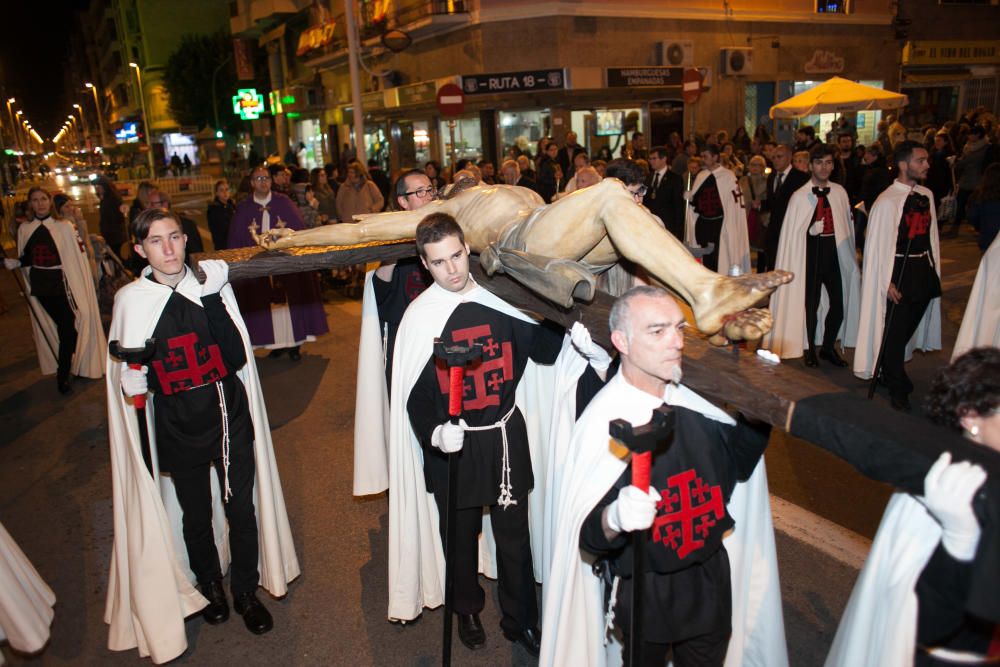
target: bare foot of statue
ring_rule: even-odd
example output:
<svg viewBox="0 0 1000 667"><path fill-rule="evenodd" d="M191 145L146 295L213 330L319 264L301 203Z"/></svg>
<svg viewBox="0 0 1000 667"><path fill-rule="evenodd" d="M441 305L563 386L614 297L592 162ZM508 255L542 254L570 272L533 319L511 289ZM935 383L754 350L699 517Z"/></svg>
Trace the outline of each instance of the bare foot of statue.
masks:
<svg viewBox="0 0 1000 667"><path fill-rule="evenodd" d="M721 331L730 340L756 339L768 332L771 327L770 313L765 310L751 310L753 306L769 295L780 286L791 281L794 275L790 272L779 270L761 274L746 274L738 277L720 276L713 280L709 289L697 294L691 304L698 328L704 333L711 335Z"/></svg>

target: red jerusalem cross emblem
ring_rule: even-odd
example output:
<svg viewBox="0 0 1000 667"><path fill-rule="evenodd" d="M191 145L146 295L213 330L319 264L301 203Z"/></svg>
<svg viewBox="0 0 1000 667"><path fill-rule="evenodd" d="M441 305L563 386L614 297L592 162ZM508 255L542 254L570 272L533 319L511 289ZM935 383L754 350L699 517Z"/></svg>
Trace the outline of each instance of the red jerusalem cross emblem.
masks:
<svg viewBox="0 0 1000 667"><path fill-rule="evenodd" d="M453 343L467 346L477 342L483 345L483 360L466 368L463 386L463 410L481 410L487 407L500 405L500 391L505 382L513 380L513 358L511 342L499 342L495 340L490 325L480 325L452 331ZM447 394L449 387L448 371L439 364L436 367L439 386L443 394Z"/></svg>
<svg viewBox="0 0 1000 667"><path fill-rule="evenodd" d="M164 394L168 395L220 380L227 374L218 345L214 344L204 347L198 347L198 335L194 332L171 338L167 341L169 354L161 360L153 361L152 366L157 375Z"/></svg>
<svg viewBox="0 0 1000 667"><path fill-rule="evenodd" d="M657 506L658 511L662 512L655 518L653 526L653 539L667 548L673 549L681 559L704 546L704 539L715 524L725 516L725 511L721 489L718 485L709 486L697 475L694 468L667 478L667 488L661 492L661 499Z"/></svg>

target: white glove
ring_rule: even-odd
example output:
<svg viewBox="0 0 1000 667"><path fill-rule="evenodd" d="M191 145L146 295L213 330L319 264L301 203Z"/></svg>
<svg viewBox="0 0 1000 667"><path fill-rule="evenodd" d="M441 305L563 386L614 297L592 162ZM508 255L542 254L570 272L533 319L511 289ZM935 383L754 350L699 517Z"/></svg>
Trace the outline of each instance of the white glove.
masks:
<svg viewBox="0 0 1000 667"><path fill-rule="evenodd" d="M816 221L809 227L808 234L812 236L817 236L821 234L823 230L824 225L823 221Z"/></svg>
<svg viewBox="0 0 1000 667"><path fill-rule="evenodd" d="M124 392L127 396L132 397L148 393L148 385L147 380L148 366L142 366L139 370L130 368L127 363L122 362L121 379L121 385Z"/></svg>
<svg viewBox="0 0 1000 667"><path fill-rule="evenodd" d="M660 500L660 493L651 487L646 494L636 486L630 485L621 490L617 499L606 508L606 517L608 528L617 533L629 532L648 529L652 526L657 510L657 504Z"/></svg>
<svg viewBox="0 0 1000 667"><path fill-rule="evenodd" d="M198 263L199 267L205 275L205 280L202 286L202 296L218 293L228 281L228 265L225 261L219 260L205 260Z"/></svg>
<svg viewBox="0 0 1000 667"><path fill-rule="evenodd" d="M454 424L450 421L436 427L432 434L431 444L444 453L449 454L455 453L459 451L463 448L464 442L465 430L468 426L464 419L460 419L458 424Z"/></svg>
<svg viewBox="0 0 1000 667"><path fill-rule="evenodd" d="M21 263L18 259L4 258L4 264L5 268L9 270L13 270L21 267Z"/></svg>
<svg viewBox="0 0 1000 667"><path fill-rule="evenodd" d="M924 491L926 507L942 526L942 543L950 555L960 561L969 561L974 558L981 531L972 507L972 499L987 477L986 472L979 466L966 461L952 464L950 452L944 452L926 474Z"/></svg>
<svg viewBox="0 0 1000 667"><path fill-rule="evenodd" d="M611 362L611 357L603 347L594 343L588 330L582 322L575 322L570 330L571 341L581 355L586 358L592 367L597 371L602 372L607 370Z"/></svg>

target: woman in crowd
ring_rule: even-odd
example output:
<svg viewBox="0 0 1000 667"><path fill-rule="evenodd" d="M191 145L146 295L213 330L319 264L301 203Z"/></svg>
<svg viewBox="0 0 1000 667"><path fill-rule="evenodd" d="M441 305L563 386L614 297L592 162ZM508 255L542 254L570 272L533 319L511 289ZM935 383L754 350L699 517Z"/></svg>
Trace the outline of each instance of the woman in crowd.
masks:
<svg viewBox="0 0 1000 667"><path fill-rule="evenodd" d="M126 227L125 218L121 210L122 201L113 183L105 177L99 177L94 183L96 195L100 202L99 207L99 225L100 233L112 251L120 258L124 260L125 256L122 252L122 248L126 241Z"/></svg>
<svg viewBox="0 0 1000 667"><path fill-rule="evenodd" d="M128 210L128 218L129 225L136 218L138 214L149 207L149 201L150 193L157 188L151 181L141 181L137 187L136 194Z"/></svg>
<svg viewBox="0 0 1000 667"><path fill-rule="evenodd" d="M318 209L319 203L313 194L310 184L310 174L305 168L295 168L291 176L290 197L298 208L306 229L317 227L322 223Z"/></svg>
<svg viewBox="0 0 1000 667"><path fill-rule="evenodd" d="M942 129L936 132L933 137L933 146L929 149L930 165L925 185L933 192L936 206L940 204L942 198L949 194L954 188L954 177L950 158L955 155L950 137L946 131Z"/></svg>
<svg viewBox="0 0 1000 667"><path fill-rule="evenodd" d="M345 182L337 192L336 206L338 217L341 222L351 222L354 215L380 212L384 205L384 198L376 185L370 180L361 164L355 161L348 165Z"/></svg>
<svg viewBox="0 0 1000 667"><path fill-rule="evenodd" d="M329 183L329 178L327 172L322 168L316 167L310 173L310 183L313 195L318 202L318 210L322 223L334 222L337 220L336 193Z"/></svg>
<svg viewBox="0 0 1000 667"><path fill-rule="evenodd" d="M764 172L766 165L766 159L760 155L756 155L749 159L748 173L741 178L739 182L743 198L743 203L747 210L748 235L751 246L759 251L763 246L765 225L767 213L762 211L767 195L767 176Z"/></svg>
<svg viewBox="0 0 1000 667"><path fill-rule="evenodd" d="M980 182L970 198L968 213L969 222L978 232L978 245L981 252L985 253L990 246L1000 229L1000 163L994 163L986 169Z"/></svg>
<svg viewBox="0 0 1000 667"><path fill-rule="evenodd" d="M229 227L235 208L235 204L230 193L230 187L227 181L223 179L216 182L214 188L214 197L207 207L207 219L215 250L223 250L227 248Z"/></svg>
<svg viewBox="0 0 1000 667"><path fill-rule="evenodd" d="M446 180L442 177L440 164L436 161L432 160L425 163L424 168L424 172L431 181L432 185L440 191L446 184Z"/></svg>

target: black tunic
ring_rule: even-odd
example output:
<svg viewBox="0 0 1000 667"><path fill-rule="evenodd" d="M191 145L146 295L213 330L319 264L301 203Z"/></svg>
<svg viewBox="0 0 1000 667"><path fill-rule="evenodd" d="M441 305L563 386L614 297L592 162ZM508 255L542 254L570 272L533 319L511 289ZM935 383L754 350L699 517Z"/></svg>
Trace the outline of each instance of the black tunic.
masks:
<svg viewBox="0 0 1000 667"><path fill-rule="evenodd" d="M662 494L657 514L647 542L644 607L644 641L668 643L730 629L732 612L730 566L722 538L735 525L726 508L736 483L750 477L767 444L768 434L741 421L734 427L717 422L687 408L674 407L676 418L674 434L667 448L654 453L650 484ZM621 534L609 542L604 533L601 517L604 510L630 482L630 470L626 469L584 521L580 538L581 548L611 561L613 571L623 577L616 609L616 617L627 631L631 624L632 547L628 534Z"/></svg>
<svg viewBox="0 0 1000 667"><path fill-rule="evenodd" d="M154 357L149 361L148 386L155 395L155 425L160 469L169 472L192 468L222 457L223 418L217 386L223 389L231 442L254 441L247 394L235 372L248 362L243 341L219 294L203 296L201 307L175 291L169 298L153 331L156 341Z"/></svg>
<svg viewBox="0 0 1000 667"><path fill-rule="evenodd" d="M373 274L373 285L381 331L385 345L385 369L387 388L391 391L391 379L392 359L396 335L405 310L412 301L424 291L431 281L426 271L418 258L405 258L396 264L390 281L385 281Z"/></svg>
<svg viewBox="0 0 1000 667"><path fill-rule="evenodd" d="M701 220L721 220L724 216L724 212L716 180L714 175L709 175L702 184L692 198L692 205Z"/></svg>
<svg viewBox="0 0 1000 667"><path fill-rule="evenodd" d="M40 297L66 295L61 266L61 259L55 242L48 228L43 224L39 224L26 243L20 259L22 267L31 267L30 280L31 292L33 296Z"/></svg>
<svg viewBox="0 0 1000 667"><path fill-rule="evenodd" d="M892 280L907 302L918 302L941 296L941 285L934 266L935 260L930 239L931 216L930 211L931 202L926 196L914 193L909 195L905 202L901 221L897 229L896 252ZM909 255L905 259L905 270L903 255Z"/></svg>
<svg viewBox="0 0 1000 667"><path fill-rule="evenodd" d="M463 418L469 426L493 425L514 409L507 425L510 478L514 499L525 498L534 485L525 421L515 406L515 392L529 358L543 364L553 363L562 347L562 330L544 324L532 325L476 303L462 303L452 313L440 335L445 342L466 345L480 342L483 346L483 361L466 369L464 384ZM431 357L411 391L407 407L412 426L424 449L424 471L427 490L443 494L447 488L447 457L429 443L435 427L448 420L448 372L443 363ZM499 494L503 448L501 429L497 428L479 432L466 432L464 446L459 455L459 487L457 499L459 509L495 505Z"/></svg>

